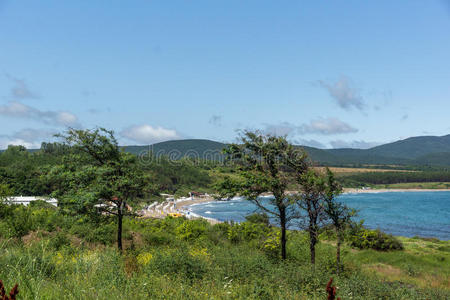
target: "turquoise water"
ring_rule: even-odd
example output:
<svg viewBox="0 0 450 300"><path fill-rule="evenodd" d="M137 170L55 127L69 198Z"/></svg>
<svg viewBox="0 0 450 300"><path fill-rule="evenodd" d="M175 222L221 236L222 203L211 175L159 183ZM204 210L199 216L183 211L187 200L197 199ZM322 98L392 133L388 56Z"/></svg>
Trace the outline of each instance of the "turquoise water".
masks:
<svg viewBox="0 0 450 300"><path fill-rule="evenodd" d="M374 229L378 228L385 232L397 235L410 237L414 236L431 237L435 237L444 240L450 240L450 192L390 192L384 193L345 194L337 198L349 206L358 210L358 219L364 219L364 223L366 227ZM236 199L228 201L217 201L193 205L189 207L192 212L199 215L224 221L234 221L238 222L245 221L245 216L257 211L257 207L249 201L242 199Z"/></svg>

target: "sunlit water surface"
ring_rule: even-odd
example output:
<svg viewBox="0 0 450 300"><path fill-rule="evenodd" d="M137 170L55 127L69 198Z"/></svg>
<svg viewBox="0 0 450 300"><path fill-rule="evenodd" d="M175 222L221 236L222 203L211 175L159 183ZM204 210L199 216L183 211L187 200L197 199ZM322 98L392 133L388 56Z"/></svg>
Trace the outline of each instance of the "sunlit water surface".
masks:
<svg viewBox="0 0 450 300"><path fill-rule="evenodd" d="M415 236L430 237L434 237L444 240L450 240L450 192L398 192L376 193L347 194L341 195L338 199L349 206L358 210L358 219L364 219L364 223L367 228L378 229L396 235L411 237ZM237 199L228 201L217 201L193 205L189 207L192 212L201 216L212 218L222 221L234 221L238 222L245 221L245 216L257 211L257 207L252 203L244 199Z"/></svg>

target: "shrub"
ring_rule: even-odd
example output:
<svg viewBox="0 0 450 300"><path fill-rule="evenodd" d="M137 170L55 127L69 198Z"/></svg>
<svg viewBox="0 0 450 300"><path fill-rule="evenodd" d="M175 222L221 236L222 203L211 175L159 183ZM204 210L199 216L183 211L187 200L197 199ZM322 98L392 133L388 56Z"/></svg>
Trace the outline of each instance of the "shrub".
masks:
<svg viewBox="0 0 450 300"><path fill-rule="evenodd" d="M161 274L165 274L170 275L178 274L181 278L185 278L189 280L198 279L202 278L207 270L207 262L201 257L191 255L185 251L171 251L167 252L161 252L153 256L148 265L151 272L157 272Z"/></svg>
<svg viewBox="0 0 450 300"><path fill-rule="evenodd" d="M171 235L165 232L159 231L154 232L152 231L145 231L143 234L143 238L145 242L153 246L164 245L168 245L172 243L173 243L174 239L173 235Z"/></svg>
<svg viewBox="0 0 450 300"><path fill-rule="evenodd" d="M92 243L98 242L107 245L113 243L116 239L116 224L112 222L110 223L104 223L97 226L88 222L84 222L80 220L80 221L71 228L70 233L77 235L82 238L89 242L94 242Z"/></svg>
<svg viewBox="0 0 450 300"><path fill-rule="evenodd" d="M62 232L58 232L55 236L50 239L49 244L50 247L56 250L60 250L62 247L70 245L70 241L66 234Z"/></svg>
<svg viewBox="0 0 450 300"><path fill-rule="evenodd" d="M1 222L0 220L0 238L9 238L13 235L11 227L5 222Z"/></svg>
<svg viewBox="0 0 450 300"><path fill-rule="evenodd" d="M263 245L263 249L267 255L268 254L271 257L276 258L278 257L280 252L281 238L281 232L278 230L274 231L270 231L267 235L267 237Z"/></svg>
<svg viewBox="0 0 450 300"><path fill-rule="evenodd" d="M267 233L270 232L270 228L260 223L252 223L247 221L229 227L227 235L229 240L236 243L236 242L245 241L247 242L255 240L261 240L265 238Z"/></svg>
<svg viewBox="0 0 450 300"><path fill-rule="evenodd" d="M11 213L6 219L8 224L11 228L13 237L19 238L27 234L32 228L32 221L30 211L27 207L21 205L17 205Z"/></svg>
<svg viewBox="0 0 450 300"><path fill-rule="evenodd" d="M350 237L350 242L351 246L361 249L372 249L384 251L393 250L403 250L403 245L398 239L391 235L385 233L378 230L360 229L352 234Z"/></svg>
<svg viewBox="0 0 450 300"><path fill-rule="evenodd" d="M205 220L195 220L191 221L186 221L184 222L176 228L176 235L182 239L188 240L192 240L196 239L205 234L208 224Z"/></svg>
<svg viewBox="0 0 450 300"><path fill-rule="evenodd" d="M271 225L270 224L269 216L265 213L253 213L255 214L251 214L245 217L246 221L250 222L251 223L263 224L267 226Z"/></svg>
<svg viewBox="0 0 450 300"><path fill-rule="evenodd" d="M47 208L31 209L30 207L31 213L31 219L33 226L33 230L41 229L43 230L50 231L54 231L57 226L60 226L60 220L62 219L58 214L56 210Z"/></svg>

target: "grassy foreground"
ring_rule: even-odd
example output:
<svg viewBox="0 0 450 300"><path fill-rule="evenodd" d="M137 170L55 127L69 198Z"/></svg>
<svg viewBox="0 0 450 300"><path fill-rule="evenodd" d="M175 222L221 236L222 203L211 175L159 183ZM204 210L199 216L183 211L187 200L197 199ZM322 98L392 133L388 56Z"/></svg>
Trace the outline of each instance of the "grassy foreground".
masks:
<svg viewBox="0 0 450 300"><path fill-rule="evenodd" d="M0 277L8 289L18 282L20 291L19 299L234 299L326 299L325 286L332 276L338 289L338 295L343 299L450 299L450 243L446 241L401 238L405 247L404 251L381 252L373 250L356 250L345 245L343 251L344 272L339 276L335 275L335 250L332 239L326 240L324 234L317 253L318 262L314 271L310 268L307 236L301 232L289 232L288 259L282 262L278 258L277 230L264 225L246 222L240 224L218 224L213 226L202 220L191 221L171 218L150 220L127 219L125 223L126 251L121 255L116 249L114 243L114 223L99 225L86 220L46 215L33 225L40 227L20 237L6 237L14 228L7 229L5 223L0 222Z"/></svg>

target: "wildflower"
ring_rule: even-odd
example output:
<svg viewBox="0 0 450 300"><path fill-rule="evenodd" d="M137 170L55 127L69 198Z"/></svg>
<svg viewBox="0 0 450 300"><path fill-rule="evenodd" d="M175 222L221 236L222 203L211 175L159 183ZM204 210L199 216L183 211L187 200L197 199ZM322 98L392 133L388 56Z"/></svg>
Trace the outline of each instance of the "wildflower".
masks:
<svg viewBox="0 0 450 300"><path fill-rule="evenodd" d="M137 256L137 259L138 263L145 266L146 265L150 262L153 257L152 253L144 252Z"/></svg>

